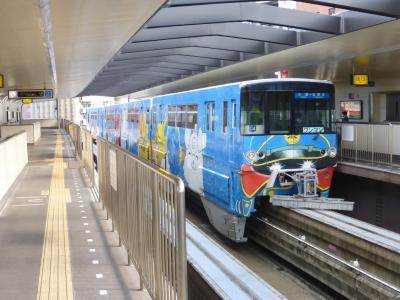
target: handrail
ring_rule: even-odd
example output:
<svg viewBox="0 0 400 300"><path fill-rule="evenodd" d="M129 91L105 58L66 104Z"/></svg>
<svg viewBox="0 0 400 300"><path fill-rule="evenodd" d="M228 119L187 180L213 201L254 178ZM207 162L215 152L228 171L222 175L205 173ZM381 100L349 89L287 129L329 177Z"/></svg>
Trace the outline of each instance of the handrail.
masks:
<svg viewBox="0 0 400 300"><path fill-rule="evenodd" d="M99 188L100 196L120 235L121 239L128 249L128 255L138 270L142 283L154 299L187 299L187 293L185 213L184 203L185 199L185 192L183 183L181 179L136 156L100 137L97 137L99 181Z"/></svg>
<svg viewBox="0 0 400 300"><path fill-rule="evenodd" d="M389 166L390 168L400 165L400 148L398 142L400 139L400 124L392 123L366 124L352 123L341 123L338 127L339 145L340 149L338 152L340 155L340 161L344 161L365 162L369 163Z"/></svg>
<svg viewBox="0 0 400 300"><path fill-rule="evenodd" d="M120 239L127 249L129 259L135 265L140 277L141 288L145 287L153 299L170 299L183 300L187 299L187 264L186 241L185 198L185 188L182 180L166 171L151 163L100 137L97 137L97 155L98 187L101 201L119 234ZM80 127L78 143L82 142L82 148L81 157L89 176L94 175L93 158L93 141L89 131ZM61 120L60 125L71 135L71 128L78 126L67 120ZM75 147L81 145L74 142Z"/></svg>
<svg viewBox="0 0 400 300"><path fill-rule="evenodd" d="M97 137L97 158L99 177L99 186L100 198L118 231L121 239L128 251L129 258L138 270L141 280L141 286L145 286L151 296L155 299L187 299L186 242L185 215L185 191L183 183L179 177L173 176L147 161L140 158L101 137Z"/></svg>

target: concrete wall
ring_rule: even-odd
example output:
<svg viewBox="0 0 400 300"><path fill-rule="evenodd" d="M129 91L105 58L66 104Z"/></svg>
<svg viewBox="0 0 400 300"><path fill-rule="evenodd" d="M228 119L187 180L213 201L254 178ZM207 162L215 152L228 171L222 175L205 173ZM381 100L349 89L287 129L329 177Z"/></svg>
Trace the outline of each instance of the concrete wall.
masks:
<svg viewBox="0 0 400 300"><path fill-rule="evenodd" d="M372 89L367 87L360 87L352 86L348 84L344 85L338 83L335 90L336 102L335 107L336 105L336 112L335 119L340 120L341 116L340 105L340 101L344 101L361 100L363 104L362 103L363 111L363 116L362 120L353 120L359 122L369 122L369 114L370 110L369 99Z"/></svg>
<svg viewBox="0 0 400 300"><path fill-rule="evenodd" d="M40 123L40 127L43 128L58 128L58 125L59 123L57 119L34 119L30 120L23 120L22 119L21 124L29 124L36 123L36 122Z"/></svg>
<svg viewBox="0 0 400 300"><path fill-rule="evenodd" d="M1 141L0 142L0 200L2 199L14 182L28 162L27 141L27 134L24 132L5 140Z"/></svg>
<svg viewBox="0 0 400 300"><path fill-rule="evenodd" d="M20 125L1 125L0 128L0 136L3 138L10 136L17 133L21 131L26 131L27 137L27 142L30 144L34 144L38 141L41 136L41 132L40 123L36 122L32 124Z"/></svg>
<svg viewBox="0 0 400 300"><path fill-rule="evenodd" d="M336 108L335 119L340 120L341 115L340 108L340 101L347 100L351 100L349 93L356 100L361 100L363 104L363 116L362 120L353 120L359 122L384 122L386 119L386 93L393 92L400 92L400 88L399 79L394 77L395 78L381 78L375 79L375 87L361 87L353 86L348 83L335 83L335 96L336 102L335 104ZM350 122L354 122L351 119ZM370 111L371 113L371 119L370 116Z"/></svg>

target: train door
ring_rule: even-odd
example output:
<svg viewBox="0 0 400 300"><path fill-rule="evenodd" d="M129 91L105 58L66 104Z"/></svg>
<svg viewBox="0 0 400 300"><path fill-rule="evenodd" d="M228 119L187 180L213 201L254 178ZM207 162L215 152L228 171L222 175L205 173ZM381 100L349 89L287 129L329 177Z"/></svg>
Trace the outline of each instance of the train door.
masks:
<svg viewBox="0 0 400 300"><path fill-rule="evenodd" d="M237 103L235 99L232 99L228 105L230 108L230 112L227 117L228 117L228 148L229 148L228 153L229 162L232 164L236 163L235 162L235 146L237 135Z"/></svg>
<svg viewBox="0 0 400 300"><path fill-rule="evenodd" d="M150 160L154 163L156 163L155 158L156 158L156 154L155 152L157 148L156 134L157 126L157 107L153 102L150 108L150 113L149 117L150 117L149 123L150 129L150 135L149 139L150 145Z"/></svg>
<svg viewBox="0 0 400 300"><path fill-rule="evenodd" d="M151 135L150 128L150 103L146 100L140 108L139 125L138 148L138 153L141 158L148 160L150 160L150 137L151 139L150 133Z"/></svg>
<svg viewBox="0 0 400 300"><path fill-rule="evenodd" d="M114 137L114 143L120 146L121 144L120 138L121 136L121 107L115 107L114 110L114 132L115 130Z"/></svg>

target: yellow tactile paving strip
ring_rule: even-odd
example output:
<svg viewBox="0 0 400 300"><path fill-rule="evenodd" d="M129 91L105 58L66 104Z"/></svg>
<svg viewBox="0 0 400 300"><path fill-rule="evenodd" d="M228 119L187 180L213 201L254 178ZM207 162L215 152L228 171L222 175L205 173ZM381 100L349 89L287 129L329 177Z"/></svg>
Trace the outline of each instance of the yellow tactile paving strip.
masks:
<svg viewBox="0 0 400 300"><path fill-rule="evenodd" d="M48 207L46 222L39 280L37 295L37 299L64 299L73 299L73 293L71 273L70 251L68 227L67 212L67 203L71 201L70 191L65 187L64 178L64 170L65 166L63 158L62 147L62 139L59 133L56 140L55 155L53 162L52 178L50 185Z"/></svg>

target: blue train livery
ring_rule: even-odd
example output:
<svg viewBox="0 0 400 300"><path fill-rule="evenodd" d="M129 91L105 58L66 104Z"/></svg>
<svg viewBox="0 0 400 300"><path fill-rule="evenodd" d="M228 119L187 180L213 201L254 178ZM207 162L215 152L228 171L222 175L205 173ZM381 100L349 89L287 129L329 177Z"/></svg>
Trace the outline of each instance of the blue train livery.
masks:
<svg viewBox="0 0 400 300"><path fill-rule="evenodd" d="M334 85L327 81L299 79L267 79L261 80L241 82L137 100L128 103L100 108L91 108L87 110L87 123L94 138L100 136L155 164L171 173L181 177L188 188L200 195L205 209L211 222L217 230L234 241L245 241L244 232L246 219L255 211L255 200L266 201L273 195L296 195L298 187L293 180L293 174L307 170L314 170L317 175L317 183L318 193L322 196L328 196L336 161L336 134L333 129L332 119L334 106Z"/></svg>

